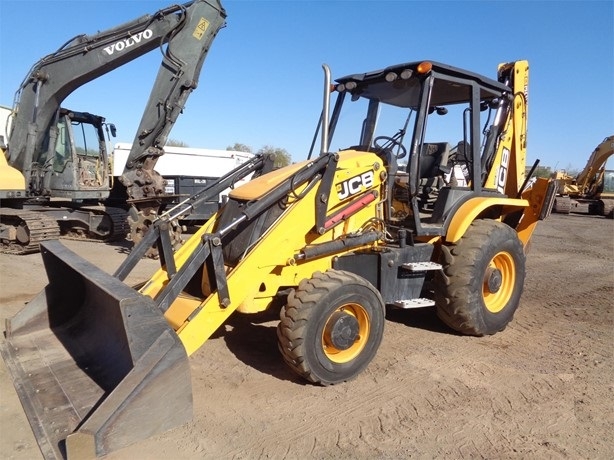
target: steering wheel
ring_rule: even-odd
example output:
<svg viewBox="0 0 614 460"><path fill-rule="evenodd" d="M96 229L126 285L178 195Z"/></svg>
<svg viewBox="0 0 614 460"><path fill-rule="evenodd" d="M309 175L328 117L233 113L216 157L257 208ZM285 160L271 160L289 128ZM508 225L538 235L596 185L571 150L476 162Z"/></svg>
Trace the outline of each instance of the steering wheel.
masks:
<svg viewBox="0 0 614 460"><path fill-rule="evenodd" d="M404 145L396 139L388 136L377 136L373 141L373 146L378 149L383 150L388 150L392 151L393 147L398 147L399 151L396 156L397 160L403 158L407 155L407 151Z"/></svg>

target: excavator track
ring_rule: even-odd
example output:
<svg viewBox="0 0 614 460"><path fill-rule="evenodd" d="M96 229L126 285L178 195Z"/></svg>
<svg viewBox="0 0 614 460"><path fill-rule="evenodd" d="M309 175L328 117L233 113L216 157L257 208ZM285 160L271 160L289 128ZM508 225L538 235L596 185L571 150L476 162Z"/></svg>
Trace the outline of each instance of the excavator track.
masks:
<svg viewBox="0 0 614 460"><path fill-rule="evenodd" d="M57 239L60 237L60 229L58 224L55 219L51 218L40 212L20 209L2 208L0 215L2 225L12 226L15 230L15 240L7 240L3 239L0 243L0 253L17 254L21 255L39 252L39 243L46 240Z"/></svg>
<svg viewBox="0 0 614 460"><path fill-rule="evenodd" d="M110 227L108 233L103 234L92 231L74 231L70 229L62 234L62 238L83 241L103 242L116 241L125 238L130 232L130 226L128 220L128 215L126 211L120 208L115 207L99 206L83 206L78 209L100 215L106 215L110 221Z"/></svg>
<svg viewBox="0 0 614 460"><path fill-rule="evenodd" d="M602 215L610 219L614 219L614 199L610 198L604 198L602 197L600 201L602 202Z"/></svg>

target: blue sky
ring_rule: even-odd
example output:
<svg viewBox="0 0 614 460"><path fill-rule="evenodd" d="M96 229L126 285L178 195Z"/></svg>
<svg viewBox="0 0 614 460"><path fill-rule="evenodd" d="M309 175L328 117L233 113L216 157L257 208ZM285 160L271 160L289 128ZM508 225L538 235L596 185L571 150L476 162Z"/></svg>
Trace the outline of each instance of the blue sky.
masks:
<svg viewBox="0 0 614 460"><path fill-rule="evenodd" d="M219 32L202 70L199 86L192 95L170 136L193 147L224 149L238 141L257 150L266 144L287 149L295 161L305 159L322 106L322 63L329 64L333 77L378 69L392 64L430 59L470 70L495 78L497 63L525 59L530 62L528 163L538 158L543 166L582 169L590 153L606 136L614 133L614 1L306 1L222 0L228 14L227 26ZM79 33L93 34L171 5L173 1L114 0L44 1L0 0L0 105L12 105L14 93L33 63ZM62 105L102 115L118 126L117 142L132 142L161 59L156 50L76 90Z"/></svg>

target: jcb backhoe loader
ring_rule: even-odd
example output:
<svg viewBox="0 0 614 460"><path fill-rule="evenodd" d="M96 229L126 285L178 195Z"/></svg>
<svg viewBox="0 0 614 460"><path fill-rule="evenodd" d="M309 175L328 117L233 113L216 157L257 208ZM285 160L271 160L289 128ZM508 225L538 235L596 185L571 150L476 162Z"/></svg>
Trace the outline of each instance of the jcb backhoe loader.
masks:
<svg viewBox="0 0 614 460"><path fill-rule="evenodd" d="M525 276L525 253L536 223L550 213L555 190L549 179L539 179L529 187L525 173L528 67L526 60L499 65L497 81L440 63L426 61L400 64L376 71L345 76L332 84L326 65L324 107L319 121L321 148L317 157L260 175L230 193L228 203L174 254L166 228L175 215L251 173L270 170L270 157L257 156L160 218L111 277L56 242L42 243L42 254L50 281L43 292L7 323L6 336L0 348L45 457L100 455L190 419L192 399L188 358L235 312L257 313L282 303L278 333L280 354L291 369L310 382L327 386L354 379L374 358L384 333L385 309L435 306L440 318L453 329L476 336L493 334L506 328L519 304ZM159 248L161 269L135 290L122 282L152 244ZM338 96L331 114L329 102L331 90ZM355 121L357 130L343 124ZM452 148L450 139L461 140Z"/></svg>
<svg viewBox="0 0 614 460"><path fill-rule="evenodd" d="M219 0L193 0L181 5L173 5L93 35L79 35L33 65L17 91L11 115L11 128L0 151L8 161L0 163L0 193L2 200L0 211L0 252L27 253L37 251L39 242L66 234L81 234L94 239L123 238L129 230L133 240L138 240L162 208L178 198L174 195L166 195L164 178L154 169L173 126L193 90L197 87L204 60L217 33L225 24L226 13ZM108 201L111 189L109 160L105 147L101 116L67 110L61 107L62 102L79 87L157 48L163 52L162 60L120 181L124 185L120 198ZM23 188L15 190L12 181L16 173L24 176ZM122 208L130 208L129 214Z"/></svg>

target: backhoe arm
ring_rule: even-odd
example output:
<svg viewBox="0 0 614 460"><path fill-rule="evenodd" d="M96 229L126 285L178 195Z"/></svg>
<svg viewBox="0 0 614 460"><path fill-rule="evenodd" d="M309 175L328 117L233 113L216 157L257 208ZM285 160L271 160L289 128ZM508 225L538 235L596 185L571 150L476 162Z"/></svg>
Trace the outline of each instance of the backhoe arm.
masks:
<svg viewBox="0 0 614 460"><path fill-rule="evenodd" d="M502 118L500 123L494 122L498 126L495 139L489 135L489 140L494 140L493 156L485 166L484 170L487 175L485 188L495 190L510 197L516 198L525 179L528 94L528 79L529 69L527 61L518 61L511 63L499 65L499 81L509 86L511 90L506 100L502 101L497 116ZM488 152L492 150L484 149Z"/></svg>

